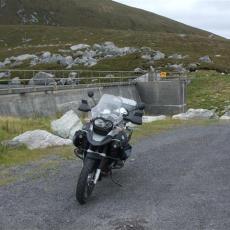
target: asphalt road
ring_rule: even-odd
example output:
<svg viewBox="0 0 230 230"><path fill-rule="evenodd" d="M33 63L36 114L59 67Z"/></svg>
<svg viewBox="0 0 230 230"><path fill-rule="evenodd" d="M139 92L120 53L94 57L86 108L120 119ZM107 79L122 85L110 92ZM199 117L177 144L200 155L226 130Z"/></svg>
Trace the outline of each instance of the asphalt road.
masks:
<svg viewBox="0 0 230 230"><path fill-rule="evenodd" d="M75 200L75 187L82 164L78 161L62 161L58 170L36 179L32 179L4 187L0 187L0 229L25 230L48 229L101 230L188 230L230 230L230 125L214 125L216 126L181 128L163 133L157 136L141 141L134 146L134 153L125 168L114 173L114 178L124 186L121 188L112 183L109 177L99 183L92 197L86 206L80 206Z"/></svg>

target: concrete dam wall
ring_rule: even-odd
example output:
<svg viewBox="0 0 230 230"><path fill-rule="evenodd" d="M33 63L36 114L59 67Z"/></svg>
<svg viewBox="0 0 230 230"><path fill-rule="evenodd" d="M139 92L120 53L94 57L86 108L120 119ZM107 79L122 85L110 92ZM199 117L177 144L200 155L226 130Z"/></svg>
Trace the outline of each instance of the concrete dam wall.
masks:
<svg viewBox="0 0 230 230"><path fill-rule="evenodd" d="M63 113L72 109L77 112L80 101L87 98L87 92L90 90L94 91L96 101L105 93L121 96L146 103L146 113L151 114L163 114L170 115L184 111L186 104L186 92L184 82L177 80L173 80L171 81L160 81L144 83L128 84L122 84L124 85L116 84L111 86L107 86L90 88L83 88L63 90L53 90L42 92L37 92L19 93L4 95L0 95L0 116L18 116L22 117L41 116L53 116L59 113Z"/></svg>

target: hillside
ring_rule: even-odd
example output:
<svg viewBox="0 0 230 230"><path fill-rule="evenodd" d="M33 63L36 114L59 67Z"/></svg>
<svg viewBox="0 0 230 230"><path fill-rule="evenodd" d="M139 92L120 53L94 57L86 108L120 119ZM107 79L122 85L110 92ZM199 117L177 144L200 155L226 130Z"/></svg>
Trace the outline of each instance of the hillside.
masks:
<svg viewBox="0 0 230 230"><path fill-rule="evenodd" d="M229 62L230 56L230 44L229 40L213 35L208 32L200 30L152 13L120 4L110 0L8 0L0 0L0 68L38 69L62 69L66 67L58 64L52 59L61 57L65 63L65 56L80 65L66 66L71 69L88 68L100 70L133 70L138 67L146 69L151 65L164 68L170 65L181 64L187 67L192 63L196 63L201 64L200 68L207 69L212 69L222 72L230 72ZM81 43L90 45L92 48L95 43L100 45L108 41L113 42L116 46L121 48L130 47L136 48L137 52L128 52L128 55L113 55L109 58L101 58L99 50L96 54L94 52L88 53L89 49L85 50L79 57L79 52L71 52L70 47ZM36 57L41 57L42 53L50 51L52 55L49 61L39 61L35 66L29 62L16 62L14 57L24 54L36 55ZM155 51L163 52L165 57L153 62L142 58L146 52L140 52L144 46L151 52L147 52L148 55L153 56ZM98 62L93 66L86 66L80 64L86 56L91 63ZM199 63L199 58L204 56L209 56L211 60L210 63Z"/></svg>
<svg viewBox="0 0 230 230"><path fill-rule="evenodd" d="M177 33L194 34L207 35L208 33L158 15L153 13L120 4L110 0L32 0L1 0L0 17L0 24L29 24L70 26L100 28L119 29L123 30L127 29L132 30L138 30L156 32L164 32Z"/></svg>

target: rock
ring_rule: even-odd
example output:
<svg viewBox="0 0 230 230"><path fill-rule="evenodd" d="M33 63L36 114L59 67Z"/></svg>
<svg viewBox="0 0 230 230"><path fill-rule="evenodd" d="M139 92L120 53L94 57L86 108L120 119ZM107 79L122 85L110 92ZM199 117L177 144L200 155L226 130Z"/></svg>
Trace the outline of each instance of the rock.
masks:
<svg viewBox="0 0 230 230"><path fill-rule="evenodd" d="M4 68L5 66L6 65L2 62L0 62L0 68Z"/></svg>
<svg viewBox="0 0 230 230"><path fill-rule="evenodd" d="M86 44L79 44L77 45L72 46L69 48L73 51L75 51L85 49L90 48L90 46Z"/></svg>
<svg viewBox="0 0 230 230"><path fill-rule="evenodd" d="M151 55L147 54L143 55L140 57L145 60L150 61L152 59Z"/></svg>
<svg viewBox="0 0 230 230"><path fill-rule="evenodd" d="M82 123L78 116L77 115L73 110L70 110L70 111L64 114L60 119L53 121L52 121L51 125L52 131L56 134L61 137L66 138L72 139L76 131L80 130L82 127Z"/></svg>
<svg viewBox="0 0 230 230"><path fill-rule="evenodd" d="M88 51L86 51L81 55L84 57L90 59L90 58L94 58L96 56L96 52L92 50Z"/></svg>
<svg viewBox="0 0 230 230"><path fill-rule="evenodd" d="M44 72L40 72L36 74L35 75L29 82L29 85L48 85L55 84L54 76L55 75Z"/></svg>
<svg viewBox="0 0 230 230"><path fill-rule="evenodd" d="M222 116L221 115L220 120L229 120L230 122L230 114L228 115L226 114Z"/></svg>
<svg viewBox="0 0 230 230"><path fill-rule="evenodd" d="M20 55L14 58L12 58L16 61L23 61L21 62L25 61L30 60L38 57L36 55L24 54L22 55Z"/></svg>
<svg viewBox="0 0 230 230"><path fill-rule="evenodd" d="M209 63L213 63L210 57L207 55L207 56L201 57L198 59L202 62L207 63L211 64Z"/></svg>
<svg viewBox="0 0 230 230"><path fill-rule="evenodd" d="M153 50L149 47L141 47L141 51L145 53L151 53L152 51Z"/></svg>
<svg viewBox="0 0 230 230"><path fill-rule="evenodd" d="M190 109L185 113L183 113L175 115L171 118L176 119L183 120L194 119L208 119L217 118L217 117L214 111L209 110L205 109Z"/></svg>
<svg viewBox="0 0 230 230"><path fill-rule="evenodd" d="M102 48L103 47L99 44L94 44L93 46L93 50L101 50Z"/></svg>
<svg viewBox="0 0 230 230"><path fill-rule="evenodd" d="M192 63L188 65L188 69L190 72L194 72L198 69L198 65L194 63Z"/></svg>
<svg viewBox="0 0 230 230"><path fill-rule="evenodd" d="M185 34L179 34L178 36L182 38L184 38L188 36Z"/></svg>
<svg viewBox="0 0 230 230"><path fill-rule="evenodd" d="M58 81L58 85L62 85L62 86L66 85L67 79L66 78L62 78Z"/></svg>
<svg viewBox="0 0 230 230"><path fill-rule="evenodd" d="M14 148L18 148L23 146L23 144L18 141L8 140L10 141L5 141L1 142L1 146L2 145L6 147Z"/></svg>
<svg viewBox="0 0 230 230"><path fill-rule="evenodd" d="M142 120L143 118L143 123L150 123L156 121L165 120L168 118L164 115L159 115L161 116L143 116Z"/></svg>
<svg viewBox="0 0 230 230"><path fill-rule="evenodd" d="M17 67L23 64L23 62L21 61L16 61L10 65L12 68Z"/></svg>
<svg viewBox="0 0 230 230"><path fill-rule="evenodd" d="M41 149L49 147L59 146L70 145L72 144L72 141L68 139L64 139L54 135L46 131L42 130L35 130L33 131L29 131L22 134L14 138L12 141L17 143L26 145L29 149L34 150L32 149L37 149L41 148Z"/></svg>
<svg viewBox="0 0 230 230"><path fill-rule="evenodd" d="M83 52L80 50L78 51L73 54L75 58L78 57L82 57L84 53L85 52Z"/></svg>
<svg viewBox="0 0 230 230"><path fill-rule="evenodd" d="M19 77L16 77L12 79L10 83L10 85L18 86L21 85L21 82Z"/></svg>
<svg viewBox="0 0 230 230"><path fill-rule="evenodd" d="M60 60L60 64L64 66L71 66L73 64L73 60L72 56L66 56L68 57L64 57Z"/></svg>
<svg viewBox="0 0 230 230"><path fill-rule="evenodd" d="M167 58L172 59L180 60L183 59L183 56L180 54L175 53L175 54L172 55Z"/></svg>
<svg viewBox="0 0 230 230"><path fill-rule="evenodd" d="M11 73L9 72L0 72L0 79L6 77L10 77L11 75Z"/></svg>
<svg viewBox="0 0 230 230"><path fill-rule="evenodd" d="M42 59L46 59L51 57L51 53L49 52L44 52L41 57Z"/></svg>
<svg viewBox="0 0 230 230"><path fill-rule="evenodd" d="M173 71L175 71L179 73L185 73L186 71L186 70L183 66L183 64L175 64L173 65L168 65L169 69Z"/></svg>
<svg viewBox="0 0 230 230"><path fill-rule="evenodd" d="M139 73L144 73L146 71L140 68L136 68L135 67L134 72L138 74Z"/></svg>
<svg viewBox="0 0 230 230"><path fill-rule="evenodd" d="M165 58L165 54L159 51L157 51L154 53L153 60L156 61L157 61Z"/></svg>
<svg viewBox="0 0 230 230"><path fill-rule="evenodd" d="M222 120L230 120L230 106L226 106L224 111L224 115L219 118Z"/></svg>

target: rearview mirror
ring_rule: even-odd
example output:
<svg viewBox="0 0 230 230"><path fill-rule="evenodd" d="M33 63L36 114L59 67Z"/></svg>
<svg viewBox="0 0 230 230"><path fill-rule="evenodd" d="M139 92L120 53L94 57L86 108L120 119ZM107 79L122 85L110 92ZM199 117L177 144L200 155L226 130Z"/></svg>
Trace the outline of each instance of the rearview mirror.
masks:
<svg viewBox="0 0 230 230"><path fill-rule="evenodd" d="M93 98L94 96L94 92L92 91L88 91L88 97Z"/></svg>
<svg viewBox="0 0 230 230"><path fill-rule="evenodd" d="M137 106L138 109L140 110L144 110L145 108L145 104L143 103L139 103Z"/></svg>
<svg viewBox="0 0 230 230"><path fill-rule="evenodd" d="M87 100L82 100L82 101L78 109L79 111L83 112L87 112L91 111L91 109L89 105Z"/></svg>

